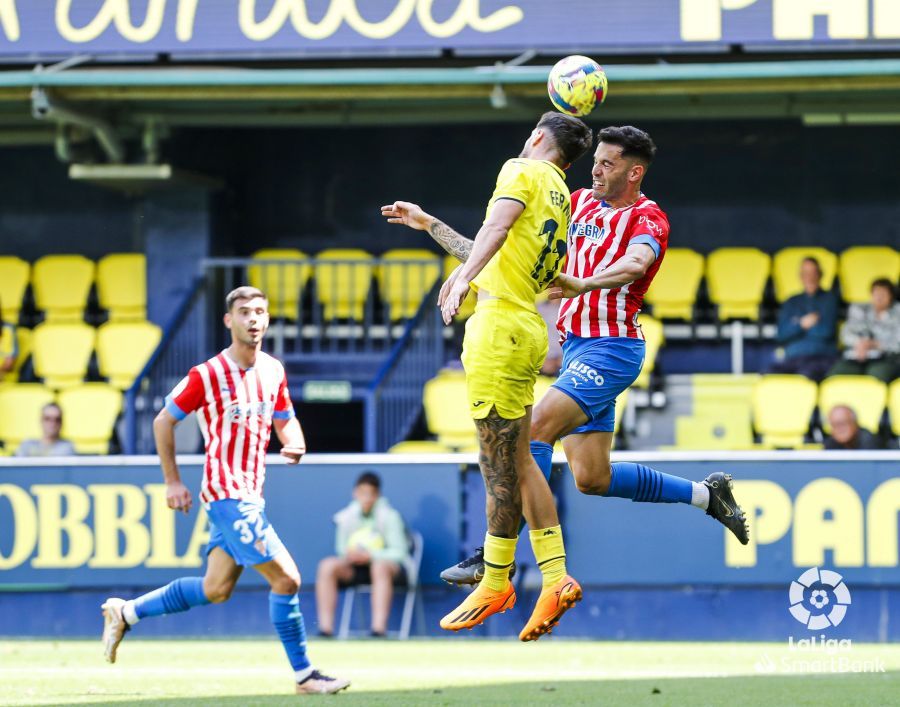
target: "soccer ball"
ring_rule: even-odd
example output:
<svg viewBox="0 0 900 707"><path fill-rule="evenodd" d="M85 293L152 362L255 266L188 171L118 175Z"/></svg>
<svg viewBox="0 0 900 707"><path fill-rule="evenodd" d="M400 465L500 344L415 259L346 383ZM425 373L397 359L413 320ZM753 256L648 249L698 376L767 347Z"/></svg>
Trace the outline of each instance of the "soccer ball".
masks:
<svg viewBox="0 0 900 707"><path fill-rule="evenodd" d="M551 70L548 79L548 94L553 105L561 112L578 117L586 116L598 105L605 100L608 89L608 80L601 66L587 56L571 55L557 62Z"/></svg>

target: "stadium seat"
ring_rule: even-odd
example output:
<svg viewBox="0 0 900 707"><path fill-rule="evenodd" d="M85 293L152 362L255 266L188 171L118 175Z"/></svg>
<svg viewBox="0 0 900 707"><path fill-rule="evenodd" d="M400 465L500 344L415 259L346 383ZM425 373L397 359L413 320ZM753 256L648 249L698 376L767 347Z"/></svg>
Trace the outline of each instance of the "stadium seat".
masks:
<svg viewBox="0 0 900 707"><path fill-rule="evenodd" d="M317 254L314 269L317 296L324 308L324 319L350 319L358 321L364 319L364 307L370 291L373 272L372 256L366 251L359 249L326 249ZM321 262L330 260L343 262Z"/></svg>
<svg viewBox="0 0 900 707"><path fill-rule="evenodd" d="M890 384L888 394L888 401L887 405L891 423L891 430L894 435L900 437L900 379L899 379Z"/></svg>
<svg viewBox="0 0 900 707"><path fill-rule="evenodd" d="M743 319L758 320L766 283L771 270L771 257L757 248L721 248L711 252L706 261L706 274L710 297L713 304L718 306L718 320Z"/></svg>
<svg viewBox="0 0 900 707"><path fill-rule="evenodd" d="M780 250L774 255L772 263L772 273L776 299L780 303L803 291L802 284L799 279L799 271L801 262L806 258L811 257L817 260L822 271L821 287L825 290L832 289L837 272L837 255L825 248L813 246L805 247L790 247Z"/></svg>
<svg viewBox="0 0 900 707"><path fill-rule="evenodd" d="M430 251L423 249L394 249L386 252L381 256L382 262L376 270L376 277L378 281L380 294L388 308L390 320L408 319L414 316L425 297L431 289L441 272L440 258ZM414 260L427 262L401 262Z"/></svg>
<svg viewBox="0 0 900 707"><path fill-rule="evenodd" d="M300 318L300 298L312 273L312 267L308 262L308 256L299 250L286 248L284 249L262 249L252 255L253 260L266 261L289 261L263 263L248 266L247 271L249 284L264 292L268 296L270 316L295 321ZM297 265L290 262L297 261Z"/></svg>
<svg viewBox="0 0 900 707"><path fill-rule="evenodd" d="M17 327L4 327L0 339L2 339L2 343L0 343L0 351L11 351L15 349L11 340L12 335L16 337L16 342L15 347L17 351L16 359L12 370L2 377L2 383L13 383L18 382L21 370L31 354L32 346L31 342L32 334L31 330L24 327L19 326Z"/></svg>
<svg viewBox="0 0 900 707"><path fill-rule="evenodd" d="M38 439L42 437L42 433L40 416L43 406L54 401L53 392L41 384L27 383L0 386L0 439L4 444L5 452L12 454L24 439Z"/></svg>
<svg viewBox="0 0 900 707"><path fill-rule="evenodd" d="M715 415L706 414L702 415L682 416L676 417L675 432L676 448L688 450L748 450L754 447L749 408L731 405L726 407Z"/></svg>
<svg viewBox="0 0 900 707"><path fill-rule="evenodd" d="M686 248L672 248L666 252L663 263L646 294L646 301L652 305L653 315L659 319L676 319L688 321L693 320L693 309L704 270L704 259L701 254Z"/></svg>
<svg viewBox="0 0 900 707"><path fill-rule="evenodd" d="M900 275L900 252L886 246L856 246L847 249L841 254L839 264L839 273L842 297L847 303L859 303L870 302L871 283L878 278L886 278L896 284Z"/></svg>
<svg viewBox="0 0 900 707"><path fill-rule="evenodd" d="M454 319L460 321L467 319L474 313L475 305L477 301L477 297L475 292L470 290L469 294L467 295L462 304L459 311ZM461 263L454 256L448 255L444 257L444 268L443 277L445 281Z"/></svg>
<svg viewBox="0 0 900 707"><path fill-rule="evenodd" d="M64 390L59 394L58 401L63 413L62 439L70 440L79 454L108 454L110 441L113 435L116 420L122 409L122 392L106 383L87 383Z"/></svg>
<svg viewBox="0 0 900 707"><path fill-rule="evenodd" d="M81 255L50 255L40 258L34 265L32 279L36 308L45 312L47 321L62 322L76 322L82 320L89 293L95 274L95 264Z"/></svg>
<svg viewBox="0 0 900 707"><path fill-rule="evenodd" d="M146 322L108 322L98 328L96 346L97 358L100 375L108 379L111 385L121 390L126 390L131 386L159 344L162 336L162 331L156 324Z"/></svg>
<svg viewBox="0 0 900 707"><path fill-rule="evenodd" d="M655 369L658 352L664 342L663 324L659 319L646 315L641 315L639 321L645 340L645 360L641 372L635 382L634 387L645 389L649 388L650 377Z"/></svg>
<svg viewBox="0 0 900 707"><path fill-rule="evenodd" d="M752 406L754 427L761 437L763 446L773 448L797 448L804 446L804 438L809 428L811 417L816 405L818 389L815 383L801 375L763 375L753 387Z"/></svg>
<svg viewBox="0 0 900 707"><path fill-rule="evenodd" d="M396 444L388 449L388 453L397 454L419 454L423 455L434 454L442 454L454 451L438 441L432 440L408 440Z"/></svg>
<svg viewBox="0 0 900 707"><path fill-rule="evenodd" d="M16 257L3 255L0 259L0 318L5 323L17 324L26 288L28 284L31 271L31 267L29 263Z"/></svg>
<svg viewBox="0 0 900 707"><path fill-rule="evenodd" d="M60 323L46 322L34 328L32 340L33 346L32 360L35 374L43 379L48 388L60 389L80 384L85 377L96 337L95 328L83 323Z"/></svg>
<svg viewBox="0 0 900 707"><path fill-rule="evenodd" d="M861 375L839 375L826 378L820 383L818 403L822 427L825 432L830 434L830 426L828 422L828 414L836 405L847 405L856 413L859 426L877 435L887 401L887 385L874 377Z"/></svg>
<svg viewBox="0 0 900 707"><path fill-rule="evenodd" d="M694 374L691 378L692 402L692 415L696 417L713 417L721 411L729 409L724 413L730 415L735 412L730 408L737 408L745 417L752 404L753 389L759 378L759 374L745 374L741 375L727 374Z"/></svg>
<svg viewBox="0 0 900 707"><path fill-rule="evenodd" d="M439 442L453 449L465 448L477 443L476 431L470 415L466 384L464 376L439 376L428 381L424 387L423 401L428 429L430 433L437 436Z"/></svg>
<svg viewBox="0 0 900 707"><path fill-rule="evenodd" d="M97 291L100 308L108 310L110 320L119 321L146 320L147 291L146 284L146 256L140 253L115 253L102 257L97 263Z"/></svg>

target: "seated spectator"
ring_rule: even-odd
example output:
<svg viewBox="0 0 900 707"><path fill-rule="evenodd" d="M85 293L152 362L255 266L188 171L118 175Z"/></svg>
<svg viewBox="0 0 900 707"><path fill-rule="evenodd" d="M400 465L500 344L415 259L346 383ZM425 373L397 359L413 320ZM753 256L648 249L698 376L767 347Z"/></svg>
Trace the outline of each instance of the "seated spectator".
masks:
<svg viewBox="0 0 900 707"><path fill-rule="evenodd" d="M855 411L847 405L836 405L828 414L828 421L831 428L831 435L825 438L824 447L828 450L872 450L882 448L877 438L869 431L859 427Z"/></svg>
<svg viewBox="0 0 900 707"><path fill-rule="evenodd" d="M336 527L336 556L326 557L319 563L316 581L316 594L319 634L325 636L333 636L339 584L371 584L371 636L385 637L395 582L401 582L405 575L404 565L409 561L409 548L402 517L380 493L380 479L374 472L364 472L356 481L353 491L353 502L334 516Z"/></svg>
<svg viewBox="0 0 900 707"><path fill-rule="evenodd" d="M888 383L900 376L900 303L896 302L894 285L887 279L877 279L871 285L871 303L850 305L848 317L841 336L844 349L843 359L832 368L828 375L870 375Z"/></svg>
<svg viewBox="0 0 900 707"><path fill-rule="evenodd" d="M61 439L60 434L62 423L62 409L55 403L49 403L43 407L41 415L41 424L43 432L42 439L23 440L14 455L22 457L57 456L75 455L75 449L71 442Z"/></svg>
<svg viewBox="0 0 900 707"><path fill-rule="evenodd" d="M800 374L817 381L821 380L833 364L836 357L835 333L837 318L837 301L832 292L820 289L822 273L818 261L813 258L806 258L801 262L800 277L804 291L782 303L778 316L777 342L784 347L784 358L770 367L770 372L779 373Z"/></svg>

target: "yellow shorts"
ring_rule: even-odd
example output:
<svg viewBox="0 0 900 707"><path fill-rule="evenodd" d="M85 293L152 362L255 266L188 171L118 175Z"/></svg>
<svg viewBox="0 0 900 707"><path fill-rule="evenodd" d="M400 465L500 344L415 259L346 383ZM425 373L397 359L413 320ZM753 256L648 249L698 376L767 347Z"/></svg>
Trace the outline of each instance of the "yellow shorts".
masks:
<svg viewBox="0 0 900 707"><path fill-rule="evenodd" d="M466 324L463 346L462 361L465 369L470 410L473 419L484 419L494 407L503 419L517 419L525 415L525 408L534 403L534 385L548 350L548 338L546 324L540 315L499 299L478 301L475 312Z"/></svg>

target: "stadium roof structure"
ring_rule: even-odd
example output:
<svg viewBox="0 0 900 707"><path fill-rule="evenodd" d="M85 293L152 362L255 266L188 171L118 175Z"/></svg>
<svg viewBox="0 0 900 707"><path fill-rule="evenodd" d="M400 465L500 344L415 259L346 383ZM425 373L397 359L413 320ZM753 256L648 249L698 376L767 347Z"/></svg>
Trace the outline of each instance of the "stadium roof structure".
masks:
<svg viewBox="0 0 900 707"><path fill-rule="evenodd" d="M367 125L529 121L549 107L545 88L548 66L498 66L463 68L390 68L258 69L206 67L37 68L31 71L0 71L0 144L52 139L52 130L32 117L30 99L33 88L40 88L55 100L101 118L125 133L151 122L164 126L236 126ZM900 123L900 59L849 59L843 60L684 64L614 65L605 67L610 80L610 97L601 110L604 119L803 119L807 124Z"/></svg>

